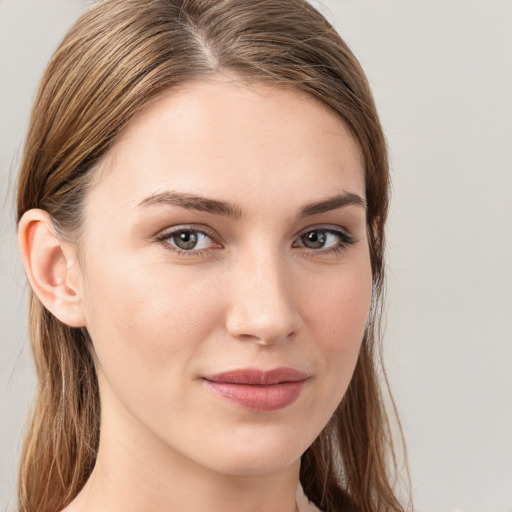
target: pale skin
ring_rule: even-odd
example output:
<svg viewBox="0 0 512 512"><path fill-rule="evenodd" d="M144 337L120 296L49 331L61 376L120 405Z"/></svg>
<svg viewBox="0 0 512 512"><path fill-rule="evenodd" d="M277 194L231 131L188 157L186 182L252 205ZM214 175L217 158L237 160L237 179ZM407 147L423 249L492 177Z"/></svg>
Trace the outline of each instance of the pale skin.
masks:
<svg viewBox="0 0 512 512"><path fill-rule="evenodd" d="M301 455L321 432L345 393L354 370L369 311L371 296L371 272L366 226L364 171L357 145L338 116L316 100L299 91L259 84L245 85L219 77L163 94L132 121L100 164L85 202L85 222L79 259L76 246L58 239L46 212L36 209L26 212L19 225L20 250L31 286L46 308L67 325L87 328L94 344L101 398L101 440L93 476L65 512L295 512ZM294 402L273 411L251 411L212 392L204 383L204 375L248 367L266 370L288 366L308 375L304 387ZM179 194L187 194L230 203L233 216L171 204ZM182 229L186 240L195 235L198 243L186 245L171 229ZM334 198L329 207L309 209L305 206Z"/></svg>

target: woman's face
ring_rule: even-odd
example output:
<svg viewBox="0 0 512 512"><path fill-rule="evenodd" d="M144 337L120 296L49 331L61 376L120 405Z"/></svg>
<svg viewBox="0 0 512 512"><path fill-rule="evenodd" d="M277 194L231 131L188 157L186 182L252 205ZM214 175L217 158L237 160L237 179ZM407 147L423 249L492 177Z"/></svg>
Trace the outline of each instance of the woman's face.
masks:
<svg viewBox="0 0 512 512"><path fill-rule="evenodd" d="M249 87L220 79L193 83L160 98L134 119L102 162L86 200L83 251L80 261L79 296L96 353L102 403L102 435L115 428L117 439L136 440L140 450L150 449L225 474L262 474L286 468L298 460L326 424L345 393L354 370L369 311L371 292L371 272L367 237L363 165L357 147L341 120L323 105L299 91L258 84Z"/></svg>

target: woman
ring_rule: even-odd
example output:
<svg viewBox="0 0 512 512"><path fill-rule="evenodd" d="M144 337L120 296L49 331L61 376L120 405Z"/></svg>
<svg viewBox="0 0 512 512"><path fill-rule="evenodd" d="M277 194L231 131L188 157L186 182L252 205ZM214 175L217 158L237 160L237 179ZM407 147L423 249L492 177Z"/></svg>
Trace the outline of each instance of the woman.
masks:
<svg viewBox="0 0 512 512"><path fill-rule="evenodd" d="M22 257L31 287L31 335L39 382L38 398L22 459L19 490L19 510L82 512L92 510L212 511L403 510L394 494L389 464L395 459L376 373L375 351L384 274L383 247L389 192L386 147L369 86L355 57L325 19L303 0L106 0L93 5L71 29L47 66L33 110L18 187L18 233Z"/></svg>

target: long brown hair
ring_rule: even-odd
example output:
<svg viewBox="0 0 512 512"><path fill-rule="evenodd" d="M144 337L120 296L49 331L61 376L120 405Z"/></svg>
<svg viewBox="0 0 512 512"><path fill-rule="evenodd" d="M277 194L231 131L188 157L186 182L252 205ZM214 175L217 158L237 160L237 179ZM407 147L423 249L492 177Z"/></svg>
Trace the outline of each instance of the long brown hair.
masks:
<svg viewBox="0 0 512 512"><path fill-rule="evenodd" d="M30 208L42 208L49 213L60 236L79 242L84 198L97 162L105 155L127 123L157 95L192 80L200 80L214 74L228 73L248 82L264 82L300 89L328 105L344 120L358 144L364 159L367 202L367 222L373 278L373 299L369 320L356 368L347 393L322 433L302 456L300 479L307 497L324 511L358 510L362 512L404 511L394 492L397 463L379 380L387 390L386 378L379 377L379 324L384 282L384 230L388 208L388 161L385 141L369 85L356 58L328 21L305 0L102 0L85 12L70 30L46 67L32 113L19 179L17 221ZM49 313L32 293L30 301L30 332L38 379L37 401L24 446L19 479L19 512L54 512L66 506L80 491L94 467L99 440L100 408L98 385L87 331L66 326Z"/></svg>

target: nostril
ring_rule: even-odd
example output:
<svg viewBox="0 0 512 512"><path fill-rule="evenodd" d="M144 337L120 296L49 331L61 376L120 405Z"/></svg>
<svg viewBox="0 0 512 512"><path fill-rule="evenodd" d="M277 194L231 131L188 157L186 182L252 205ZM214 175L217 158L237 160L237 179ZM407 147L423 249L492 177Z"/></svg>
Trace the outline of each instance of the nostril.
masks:
<svg viewBox="0 0 512 512"><path fill-rule="evenodd" d="M277 315L260 313L258 314L249 315L239 308L231 310L227 318L226 327L230 335L242 341L251 342L261 345L270 345L287 340L292 338L300 326L300 316L295 312L291 310Z"/></svg>

